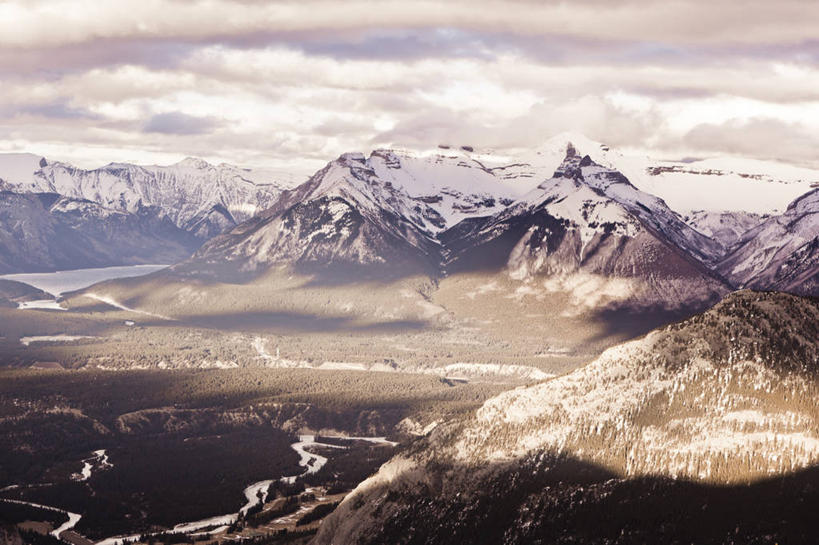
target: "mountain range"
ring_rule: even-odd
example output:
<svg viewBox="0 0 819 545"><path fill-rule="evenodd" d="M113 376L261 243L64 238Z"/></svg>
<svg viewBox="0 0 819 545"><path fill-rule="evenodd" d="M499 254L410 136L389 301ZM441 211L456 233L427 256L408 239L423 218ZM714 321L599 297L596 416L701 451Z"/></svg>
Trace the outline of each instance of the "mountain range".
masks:
<svg viewBox="0 0 819 545"><path fill-rule="evenodd" d="M172 262L183 258L198 247L200 242L194 235L179 228L164 214L155 207L141 206L130 212L111 209L91 201L66 197L53 193L18 193L0 190L0 272L34 272L131 264Z"/></svg>
<svg viewBox="0 0 819 545"><path fill-rule="evenodd" d="M811 190L819 174L798 170L805 178L778 180L761 174L733 173L710 169L646 166L607 147L576 136L553 140L524 161L494 164L498 159L463 150L443 150L427 155L378 149L368 157L358 154L343 154L300 186L283 193L275 205L248 222L206 243L191 261L201 263L233 263L243 272L262 270L279 263L313 270L344 265L397 271L425 271L438 277L466 270L506 269L510 276L523 279L538 275L552 277L579 273L647 281L633 288L640 293L647 289L690 302L690 284L703 300L733 287L749 286L811 293L815 288L812 248L816 239L816 190ZM675 203L684 201L678 194L701 186L704 179L711 187L701 200L710 210L673 210L664 199L645 190L649 188ZM754 192L761 201L773 192L796 195L794 203L783 203L782 197L755 204L752 210L735 210L722 185L742 191L741 201Z"/></svg>
<svg viewBox="0 0 819 545"><path fill-rule="evenodd" d="M0 223L0 231L6 239L16 238L15 246L0 247L0 270L7 272L23 272L124 264L139 262L172 263L186 258L204 241L246 220L272 204L283 189L294 183L289 176L270 171L245 169L226 164L212 165L202 160L189 158L169 166L142 166L125 163L113 163L97 169L87 170L32 154L0 154L0 189L5 197L0 200L0 210L5 210L6 221ZM82 225L68 225L49 205L44 208L47 218L41 214L38 223L47 223L62 233L58 239L34 230L25 234L11 223L16 202L11 194L53 194L85 205ZM100 237L98 233L117 231L124 234L130 229L137 244L120 247L114 235ZM90 237L96 239L93 250L88 250L89 231L96 232ZM160 230L146 227L145 222L166 225Z"/></svg>
<svg viewBox="0 0 819 545"><path fill-rule="evenodd" d="M819 172L767 163L715 160L667 163L627 155L578 135L560 135L522 157L510 158L443 145L430 154L378 149L368 157L354 153L342 155L299 186L292 177L188 158L168 167L112 163L99 169L85 170L30 154L0 155L0 189L15 193L50 193L95 203L106 209L170 219L177 228L207 243L192 260L234 262L245 274L282 262L304 267L367 266L385 271L423 271L434 276L471 267L507 267L515 275L586 273L610 276L616 267L631 269L630 277L652 264L618 259L622 251L633 257L637 249L657 262L674 253L681 276L708 276L712 290L715 285L780 289L809 293L816 288L813 274L816 199L806 195L819 178ZM33 252L15 271L56 266ZM178 242L178 234L168 232L159 245ZM188 243L172 257L175 262L196 245ZM639 240L629 248L613 248L625 240ZM154 261L168 259L168 253L158 252Z"/></svg>

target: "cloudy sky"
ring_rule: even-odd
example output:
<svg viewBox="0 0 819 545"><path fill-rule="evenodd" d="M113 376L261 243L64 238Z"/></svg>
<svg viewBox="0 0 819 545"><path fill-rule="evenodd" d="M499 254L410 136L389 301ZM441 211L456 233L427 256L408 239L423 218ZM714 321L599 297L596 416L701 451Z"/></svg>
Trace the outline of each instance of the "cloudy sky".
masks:
<svg viewBox="0 0 819 545"><path fill-rule="evenodd" d="M91 167L116 160L163 164L189 156L248 165L272 166L306 172L343 152L390 146L427 149L443 144L489 147L506 154L531 147L567 129L613 145L671 158L740 155L819 166L819 2L801 0L533 1L449 0L445 2L199 0L0 0L0 151L29 151Z"/></svg>

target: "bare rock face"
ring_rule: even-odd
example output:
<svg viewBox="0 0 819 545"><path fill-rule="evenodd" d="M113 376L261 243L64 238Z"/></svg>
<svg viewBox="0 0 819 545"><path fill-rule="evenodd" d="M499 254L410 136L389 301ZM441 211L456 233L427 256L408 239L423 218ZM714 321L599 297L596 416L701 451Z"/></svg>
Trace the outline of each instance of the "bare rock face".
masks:
<svg viewBox="0 0 819 545"><path fill-rule="evenodd" d="M809 295L819 295L819 189L804 195L792 203L783 215L771 217L746 233L727 256L716 267L737 286L758 289L780 290Z"/></svg>
<svg viewBox="0 0 819 545"><path fill-rule="evenodd" d="M109 209L90 201L73 199L54 194L22 194L0 191L0 272L25 272L70 269L127 264L174 262L187 256L199 246L198 239L179 228L154 208L143 207L133 213Z"/></svg>

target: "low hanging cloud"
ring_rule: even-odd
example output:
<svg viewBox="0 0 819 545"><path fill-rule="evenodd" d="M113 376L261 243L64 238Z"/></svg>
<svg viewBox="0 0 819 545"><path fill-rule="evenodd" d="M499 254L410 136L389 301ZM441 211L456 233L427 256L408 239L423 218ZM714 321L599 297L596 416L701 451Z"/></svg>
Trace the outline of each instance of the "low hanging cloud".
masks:
<svg viewBox="0 0 819 545"><path fill-rule="evenodd" d="M373 139L374 143L380 145L394 144L415 147L429 147L440 144L458 146L465 145L504 150L536 147L552 136L566 132L579 132L593 139L615 145L644 144L656 131L661 122L655 112L633 113L619 108L606 99L592 95L587 95L559 103L542 101L535 104L523 114L497 123L479 123L466 116L443 109L431 109L420 114L411 116L391 130L380 134Z"/></svg>
<svg viewBox="0 0 819 545"><path fill-rule="evenodd" d="M758 118L747 120L730 120L721 124L701 124L696 126L683 137L683 144L692 150L702 153L707 153L719 150L724 153L742 156L753 156L765 159L795 162L810 165L815 163L819 146L819 133L809 129L800 123L788 123L775 119Z"/></svg>
<svg viewBox="0 0 819 545"><path fill-rule="evenodd" d="M220 126L221 124L215 117L202 117L190 115L179 112L168 112L154 115L146 122L143 128L144 132L174 135L199 135L209 133Z"/></svg>

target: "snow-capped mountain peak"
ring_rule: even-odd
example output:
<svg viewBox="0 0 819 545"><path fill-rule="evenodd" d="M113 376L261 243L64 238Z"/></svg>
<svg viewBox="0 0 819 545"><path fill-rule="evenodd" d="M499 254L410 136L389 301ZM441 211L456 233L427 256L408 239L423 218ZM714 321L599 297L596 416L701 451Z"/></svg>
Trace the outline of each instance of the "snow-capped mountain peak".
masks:
<svg viewBox="0 0 819 545"><path fill-rule="evenodd" d="M686 225L681 219L662 199L640 190L620 171L598 164L588 155L580 155L572 142L568 142L564 160L556 169L552 178L541 184L520 201L536 206L542 204L548 209L578 224L595 230L609 229L632 224L638 220L646 227L669 238L676 245L704 263L718 258L720 249L714 242Z"/></svg>
<svg viewBox="0 0 819 545"><path fill-rule="evenodd" d="M372 209L386 209L408 219L429 236L434 236L466 218L492 215L503 209L525 193L529 185L511 183L495 176L490 169L460 153L450 153L446 150L432 154L422 154L398 150L380 149L372 152L369 157L359 153L347 153L332 162L312 180L313 186L306 198L312 198L330 193L357 201L363 206Z"/></svg>
<svg viewBox="0 0 819 545"><path fill-rule="evenodd" d="M41 157L27 154L0 154L0 188L18 192L43 192L56 193L76 199L85 199L100 203L104 207L133 212L144 206L157 206L178 226L204 240L235 225L272 205L284 189L294 186L297 180L289 179L279 180L270 171L245 169L225 164L214 166L201 159L189 158L169 166L143 166L126 163L111 163L98 169L84 170L65 163L49 161Z"/></svg>

